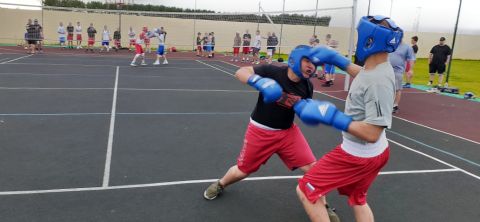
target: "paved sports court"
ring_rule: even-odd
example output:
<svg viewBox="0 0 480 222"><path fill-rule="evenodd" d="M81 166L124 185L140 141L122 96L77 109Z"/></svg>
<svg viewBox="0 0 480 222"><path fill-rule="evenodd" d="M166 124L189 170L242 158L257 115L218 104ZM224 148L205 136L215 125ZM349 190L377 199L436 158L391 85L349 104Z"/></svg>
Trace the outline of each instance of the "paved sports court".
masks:
<svg viewBox="0 0 480 222"><path fill-rule="evenodd" d="M206 202L202 195L205 188L236 162L250 113L255 105L258 92L236 80L232 75L238 67L220 60L170 58L168 66L129 67L131 56L114 56L49 54L28 56L12 51L0 50L0 214L3 221L243 221L309 221L295 193L296 182L301 172L290 172L276 156L247 180L228 187L221 198ZM480 216L480 197L480 141L423 125L411 120L394 117L392 130L387 131L391 149L391 159L370 190L368 199L377 221L476 221ZM340 142L342 133L328 127L308 127L297 121L318 159ZM353 221L353 215L346 202L346 198L333 192L327 197L343 221ZM343 109L342 97L319 88L314 98L332 102ZM148 57L147 61L150 65L154 61ZM445 122L453 127L456 122Z"/></svg>

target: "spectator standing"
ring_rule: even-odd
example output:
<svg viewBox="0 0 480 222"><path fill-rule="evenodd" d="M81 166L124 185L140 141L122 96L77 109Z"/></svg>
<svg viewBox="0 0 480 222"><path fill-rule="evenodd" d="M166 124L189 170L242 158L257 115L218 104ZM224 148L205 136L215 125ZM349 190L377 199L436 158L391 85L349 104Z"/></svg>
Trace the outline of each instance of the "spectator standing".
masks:
<svg viewBox="0 0 480 222"><path fill-rule="evenodd" d="M63 22L60 22L57 31L59 39L60 46L63 48L65 48L66 35L66 31L64 25L63 27Z"/></svg>
<svg viewBox="0 0 480 222"><path fill-rule="evenodd" d="M399 105L401 97L402 84L403 74L405 72L407 64L412 68L415 60L415 58L412 47L402 42L395 51L389 54L389 61L393 68L395 76L395 91L396 89L394 104L392 112L395 113L399 111Z"/></svg>
<svg viewBox="0 0 480 222"><path fill-rule="evenodd" d="M196 44L196 56L201 56L203 50L202 49L202 44L203 40L201 36L201 32L199 32L197 33Z"/></svg>
<svg viewBox="0 0 480 222"><path fill-rule="evenodd" d="M241 63L242 62L248 62L249 60L248 54L250 53L251 33L250 35L248 28L243 36L243 48L242 52L243 54Z"/></svg>
<svg viewBox="0 0 480 222"><path fill-rule="evenodd" d="M93 48L95 41L95 36L97 32L95 28L93 27L93 23L90 23L90 25L88 29L87 30L88 40L88 44L86 50L86 51L90 50L93 54Z"/></svg>
<svg viewBox="0 0 480 222"><path fill-rule="evenodd" d="M429 70L430 76L428 84L429 86L433 85L433 81L435 76L435 73L438 73L438 83L437 87L441 87L443 82L443 73L445 72L446 68L446 64L449 62L451 54L451 50L449 46L445 44L445 39L446 38L442 37L439 40L439 44L434 46L430 51L429 60L428 59L429 65Z"/></svg>
<svg viewBox="0 0 480 222"><path fill-rule="evenodd" d="M83 47L81 46L82 40L82 28L80 22L77 22L77 26L75 28L76 37L76 41L77 49L81 49Z"/></svg>
<svg viewBox="0 0 480 222"><path fill-rule="evenodd" d="M67 47L71 49L73 49L73 40L74 32L74 28L71 22L69 22L67 28L67 34L68 32L67 39Z"/></svg>
<svg viewBox="0 0 480 222"><path fill-rule="evenodd" d="M233 56L231 60L232 61L238 62L239 60L239 52L241 44L241 40L240 33L238 32L236 32L236 34L234 38L233 47Z"/></svg>
<svg viewBox="0 0 480 222"><path fill-rule="evenodd" d="M413 67L411 67L410 63L407 62L406 65L405 76L406 82L403 86L403 88L411 88L411 80L413 76ZM418 38L417 36L413 36L411 39L411 45L414 55L414 56L416 60L416 55L418 51L418 45L417 47ZM413 64L415 64L415 61L413 61Z"/></svg>

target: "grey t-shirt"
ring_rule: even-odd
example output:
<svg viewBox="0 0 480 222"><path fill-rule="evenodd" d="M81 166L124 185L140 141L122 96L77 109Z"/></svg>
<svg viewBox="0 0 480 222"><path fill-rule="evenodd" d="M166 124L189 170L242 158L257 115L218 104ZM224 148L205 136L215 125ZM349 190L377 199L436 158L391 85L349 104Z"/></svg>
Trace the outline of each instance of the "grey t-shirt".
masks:
<svg viewBox="0 0 480 222"><path fill-rule="evenodd" d="M414 55L412 47L408 46L407 44L401 43L395 51L391 53L389 53L389 60L393 67L395 73L399 74L403 74L405 70L406 65L406 61L411 61L415 60L415 55Z"/></svg>
<svg viewBox="0 0 480 222"><path fill-rule="evenodd" d="M376 68L372 70L366 70L362 69L353 81L346 101L345 114L351 116L354 121L363 121L370 124L390 128L392 123L392 114L395 92L395 78L392 66L389 62L385 62L376 66ZM368 143L346 132L343 132L343 136L351 141L363 144Z"/></svg>

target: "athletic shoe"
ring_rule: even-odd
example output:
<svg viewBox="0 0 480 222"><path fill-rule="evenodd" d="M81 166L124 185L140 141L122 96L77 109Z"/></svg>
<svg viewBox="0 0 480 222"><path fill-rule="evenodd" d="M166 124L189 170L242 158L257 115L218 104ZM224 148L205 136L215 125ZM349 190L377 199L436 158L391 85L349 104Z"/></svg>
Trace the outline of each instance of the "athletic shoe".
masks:
<svg viewBox="0 0 480 222"><path fill-rule="evenodd" d="M156 61L152 64L155 65L160 65L160 62L158 61Z"/></svg>
<svg viewBox="0 0 480 222"><path fill-rule="evenodd" d="M336 212L335 208L330 208L327 203L327 205L326 206L328 215L330 220L330 222L340 222L340 219L336 213Z"/></svg>
<svg viewBox="0 0 480 222"><path fill-rule="evenodd" d="M163 61L165 62L161 63L165 65L168 64L168 62L169 61L165 60Z"/></svg>
<svg viewBox="0 0 480 222"><path fill-rule="evenodd" d="M431 82L430 80L427 85L430 86L433 84L432 80Z"/></svg>
<svg viewBox="0 0 480 222"><path fill-rule="evenodd" d="M146 66L148 65L144 62L142 62L141 64L142 66Z"/></svg>
<svg viewBox="0 0 480 222"><path fill-rule="evenodd" d="M219 196L223 191L224 188L223 188L218 180L210 185L204 192L204 198L208 200L212 200Z"/></svg>
<svg viewBox="0 0 480 222"><path fill-rule="evenodd" d="M410 83L406 83L401 87L406 88L411 88L411 84Z"/></svg>
<svg viewBox="0 0 480 222"><path fill-rule="evenodd" d="M323 84L321 85L324 87L329 87L333 85L333 81L329 80L330 81L327 81Z"/></svg>
<svg viewBox="0 0 480 222"><path fill-rule="evenodd" d="M397 113L399 109L399 107L398 106L394 106L392 112L393 113Z"/></svg>
<svg viewBox="0 0 480 222"><path fill-rule="evenodd" d="M131 63L130 66L135 67L137 66L135 63Z"/></svg>
<svg viewBox="0 0 480 222"><path fill-rule="evenodd" d="M439 90L436 88L431 88L427 90L427 92L434 93L439 93Z"/></svg>

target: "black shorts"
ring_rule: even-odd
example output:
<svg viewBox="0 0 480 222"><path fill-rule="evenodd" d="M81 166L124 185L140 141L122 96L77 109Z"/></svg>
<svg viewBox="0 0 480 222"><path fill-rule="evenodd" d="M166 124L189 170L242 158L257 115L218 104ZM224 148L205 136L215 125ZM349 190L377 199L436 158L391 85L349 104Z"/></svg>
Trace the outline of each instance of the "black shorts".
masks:
<svg viewBox="0 0 480 222"><path fill-rule="evenodd" d="M27 40L28 44L37 44L37 41L35 40L28 40L28 42Z"/></svg>
<svg viewBox="0 0 480 222"><path fill-rule="evenodd" d="M445 71L446 67L445 63L438 64L434 63L430 63L432 64L429 64L429 73L437 73L438 71L438 74L443 74Z"/></svg>

